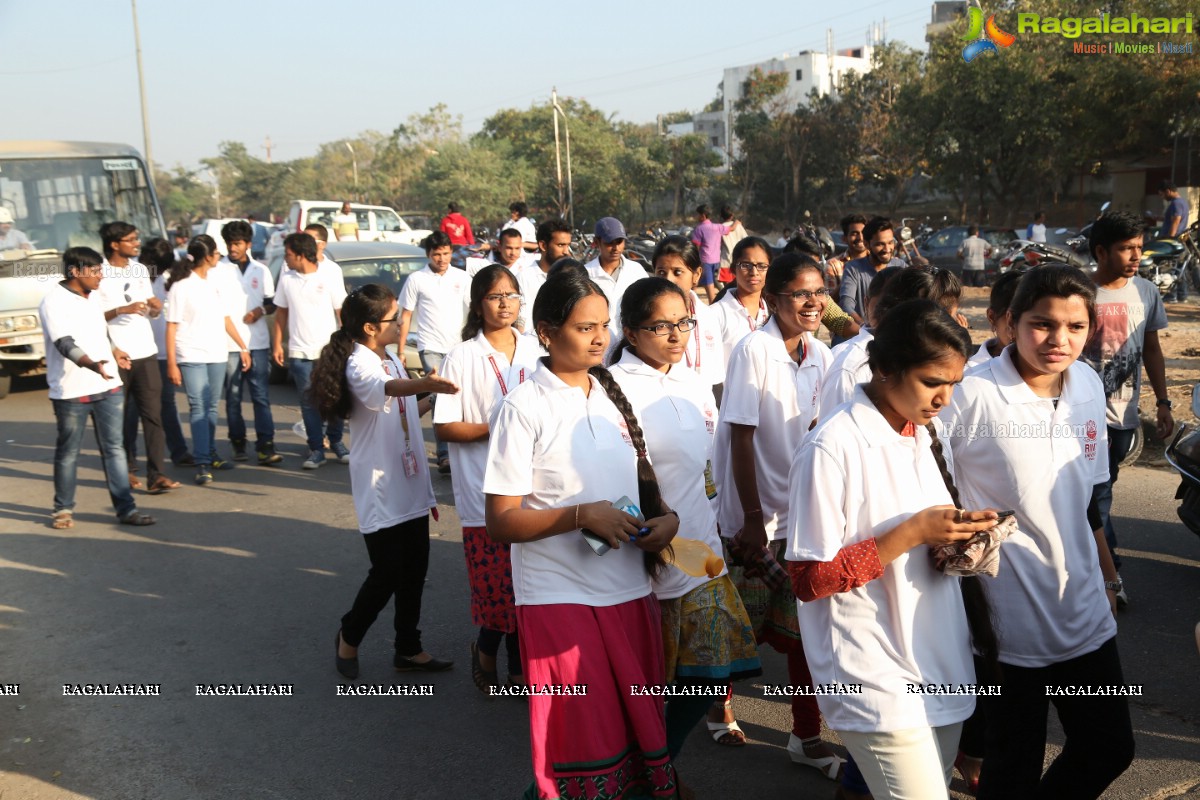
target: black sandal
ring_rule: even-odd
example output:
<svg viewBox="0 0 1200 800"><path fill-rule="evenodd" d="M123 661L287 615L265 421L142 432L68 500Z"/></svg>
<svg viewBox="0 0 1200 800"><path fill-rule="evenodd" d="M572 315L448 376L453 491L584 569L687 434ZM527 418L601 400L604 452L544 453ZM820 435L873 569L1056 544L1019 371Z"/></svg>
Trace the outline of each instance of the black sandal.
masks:
<svg viewBox="0 0 1200 800"><path fill-rule="evenodd" d="M480 663L478 646L476 642L471 642L472 679L478 690L486 696L491 696L490 687L498 687L498 674L496 670L489 671L484 669Z"/></svg>
<svg viewBox="0 0 1200 800"><path fill-rule="evenodd" d="M135 526L147 526L155 524L156 520L153 516L136 511L133 511L120 518L120 523Z"/></svg>

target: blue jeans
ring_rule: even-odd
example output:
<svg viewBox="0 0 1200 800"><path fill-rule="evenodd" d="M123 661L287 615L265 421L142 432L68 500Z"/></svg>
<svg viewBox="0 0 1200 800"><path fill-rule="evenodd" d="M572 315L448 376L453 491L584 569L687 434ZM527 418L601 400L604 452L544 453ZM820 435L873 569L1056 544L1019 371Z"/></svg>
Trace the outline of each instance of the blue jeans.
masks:
<svg viewBox="0 0 1200 800"><path fill-rule="evenodd" d="M190 409L189 415L193 444L193 452L197 467L210 466L216 453L215 435L218 418L218 406L224 379L225 362L210 363L187 363L178 365L180 370Z"/></svg>
<svg viewBox="0 0 1200 800"><path fill-rule="evenodd" d="M251 350L251 365L248 371L242 372L239 352L230 353L225 372L224 392L226 403L226 417L230 441L243 441L246 437L246 427L242 411L242 393L244 385L248 385L254 412L254 421L257 444L261 445L274 440L274 426L269 397L270 352L266 349Z"/></svg>
<svg viewBox="0 0 1200 800"><path fill-rule="evenodd" d="M123 445L124 393L119 389L114 393L96 396L89 402L82 402L78 399L52 400L57 422L57 435L54 466L54 512L74 510L77 472L77 461L87 418L92 418L111 500L119 519L137 510L129 482L128 463Z"/></svg>
<svg viewBox="0 0 1200 800"><path fill-rule="evenodd" d="M431 369L436 369L440 375L445 356L445 354L426 350L420 350L419 357L423 368L427 375ZM439 463L449 458L448 444L437 438L436 432L434 436L436 447L437 459ZM433 403L436 404L436 394L431 396Z"/></svg>
<svg viewBox="0 0 1200 800"><path fill-rule="evenodd" d="M319 412L310 399L309 392L313 368L316 362L309 359L291 358L289 364L290 373L299 395L301 411L306 433L308 448L312 451L324 452L324 439L328 438L330 446L342 442L344 427L344 419L336 419L324 426Z"/></svg>
<svg viewBox="0 0 1200 800"><path fill-rule="evenodd" d="M1105 483L1095 485L1093 492L1104 528L1106 542L1109 548L1115 567L1120 570L1121 560L1117 552L1117 539L1110 516L1113 498L1113 487L1118 478L1120 462L1125 458L1132 446L1135 433L1134 429L1123 430L1108 426L1109 480Z"/></svg>

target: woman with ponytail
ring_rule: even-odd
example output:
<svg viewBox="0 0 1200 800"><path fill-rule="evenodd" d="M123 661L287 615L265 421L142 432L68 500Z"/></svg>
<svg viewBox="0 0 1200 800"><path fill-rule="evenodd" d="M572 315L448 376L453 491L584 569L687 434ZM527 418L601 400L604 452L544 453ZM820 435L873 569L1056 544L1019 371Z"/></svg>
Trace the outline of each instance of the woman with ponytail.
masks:
<svg viewBox="0 0 1200 800"><path fill-rule="evenodd" d="M949 402L973 347L965 330L935 302L914 299L892 308L881 320L868 347L871 381L857 386L852 397L808 436L796 455L790 474L789 564L805 649L815 683L842 686L842 693L817 697L822 713L850 751L875 799L945 797L962 726L975 706L970 694L942 695L920 691L927 684L969 685L975 682L970 643L986 651L993 639L985 608L975 612L980 593L973 593L969 610L959 583L978 580L949 577L935 570L928 547L962 541L997 524L996 511L967 511L958 506L948 463L931 422Z"/></svg>
<svg viewBox="0 0 1200 800"><path fill-rule="evenodd" d="M979 578L995 611L1002 694L981 698L987 715L979 798L1097 798L1133 761L1134 743L1127 700L1123 696L1052 697L1049 686L1124 685L1116 642L1115 597L1121 585L1105 542L1092 488L1108 479L1104 388L1095 371L1077 359L1097 324L1093 282L1075 268L1064 266L1037 267L1021 277L1003 321L1014 341L968 373L949 408L945 428L965 504L1015 509L1018 528L1001 546L998 575ZM1047 717L1052 702L1067 736L1063 749L1043 776Z"/></svg>
<svg viewBox="0 0 1200 800"><path fill-rule="evenodd" d="M190 410L190 423L196 469L195 484L206 485L213 481L212 470L232 469L235 464L218 456L215 441L219 402L222 394L228 354L226 333L240 348L242 371L247 371L251 363L249 350L224 308L217 288L209 279L209 272L222 259L215 240L205 233L190 240L187 258L172 267L165 284L168 294L166 340L167 377L172 385L184 387Z"/></svg>
<svg viewBox="0 0 1200 800"><path fill-rule="evenodd" d="M664 501L680 512L680 529L685 535L722 552L712 500L716 493L710 468L717 417L716 403L709 380L684 363L697 326L684 291L668 279L656 277L641 280L628 287L621 300L622 339L611 373L646 430L647 451L655 467ZM724 568L716 577L695 577L673 567L663 571L651 581L661 608L668 681L681 686L726 686L732 681L762 674L753 628L737 591ZM670 697L666 711L667 737L672 759L678 755L688 734L704 716L712 702L710 694Z"/></svg>
<svg viewBox="0 0 1200 800"><path fill-rule="evenodd" d="M491 429L484 486L486 530L495 541L511 544L512 575L524 676L531 688L587 685L586 697L543 693L531 695L529 707L534 780L526 798L677 797L677 782L667 749L662 697L631 692L631 686L662 684L664 668L658 604L651 591L650 576L665 568L662 555L678 529L678 516L665 505L647 455L643 431L625 396L602 362L609 343L609 311L604 292L590 279L568 270L553 273L539 291L530 316L538 338L549 354L526 381L504 396ZM640 522L616 504L624 498L638 505L645 522Z"/></svg>
<svg viewBox="0 0 1200 800"><path fill-rule="evenodd" d="M497 657L502 639L507 649L508 685L521 685L523 678L515 615L509 546L492 540L485 529L483 485L493 412L503 398L534 373L541 350L535 337L523 335L513 327L521 312L521 296L516 278L506 267L496 264L482 268L471 280L469 307L461 343L450 349L443 364L442 377L459 385L461 392L441 398L434 411L434 428L439 440L448 443L455 468L451 475L456 505L461 524L469 581L473 624L479 628L477 640L471 644L473 682L485 695L498 684Z"/></svg>
<svg viewBox="0 0 1200 800"><path fill-rule="evenodd" d="M341 325L323 348L313 370L311 388L313 404L326 422L351 418L354 425L354 444L349 466L354 506L372 566L356 597L352 608L343 616L336 643L335 667L342 676L353 681L359 676L358 647L381 610L394 595L394 668L399 672L449 670L453 662L436 659L424 651L418 626L429 555L429 513L436 505L429 474L416 397L418 393L452 394L458 391L454 383L435 375L410 380L401 360L386 348L399 342L399 314L396 296L385 286L369 284L351 293L342 304Z"/></svg>

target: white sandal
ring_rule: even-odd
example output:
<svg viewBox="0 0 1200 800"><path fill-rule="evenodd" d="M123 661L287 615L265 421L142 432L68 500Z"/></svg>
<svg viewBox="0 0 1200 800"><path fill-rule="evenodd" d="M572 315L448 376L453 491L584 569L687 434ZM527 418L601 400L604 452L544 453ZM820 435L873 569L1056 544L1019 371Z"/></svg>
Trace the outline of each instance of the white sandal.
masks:
<svg viewBox="0 0 1200 800"><path fill-rule="evenodd" d="M846 763L844 759L836 755L814 758L807 756L804 749L804 741L794 734L790 734L789 742L787 748L790 758L794 763L811 767L818 770L829 780L837 780L842 765Z"/></svg>
<svg viewBox="0 0 1200 800"><path fill-rule="evenodd" d="M720 745L731 747L741 747L747 744L746 736L735 720L730 723L707 721L707 726L714 742ZM730 740L722 741L726 736L732 736Z"/></svg>

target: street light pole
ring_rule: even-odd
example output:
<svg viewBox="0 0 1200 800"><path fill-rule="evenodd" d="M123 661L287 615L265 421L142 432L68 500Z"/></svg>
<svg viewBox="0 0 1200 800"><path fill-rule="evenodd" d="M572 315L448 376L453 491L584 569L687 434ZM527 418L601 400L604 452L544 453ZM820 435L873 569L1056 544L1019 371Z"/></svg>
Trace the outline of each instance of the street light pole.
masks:
<svg viewBox="0 0 1200 800"><path fill-rule="evenodd" d="M216 216L221 219L223 216L221 209L219 175L215 173L212 169L208 169L207 172L214 182L214 190L216 206Z"/></svg>
<svg viewBox="0 0 1200 800"><path fill-rule="evenodd" d="M154 186L153 160L151 148L151 142L149 130L143 66L140 42L140 37L136 7L136 0L131 0L137 69L145 155L149 173L148 178L151 186Z"/></svg>
<svg viewBox="0 0 1200 800"><path fill-rule="evenodd" d="M350 142L346 141L344 143L350 152L352 159L353 177L354 191L356 199L360 199L358 196L358 177L356 157L355 152Z"/></svg>
<svg viewBox="0 0 1200 800"><path fill-rule="evenodd" d="M555 127L557 135L557 115L562 115L565 131L567 166L567 186L568 194L567 203L569 218L569 224L574 228L574 218L573 191L570 146L569 118L558 102L555 90L552 96L552 104L555 111Z"/></svg>
<svg viewBox="0 0 1200 800"><path fill-rule="evenodd" d="M562 170L560 146L559 132L557 95L555 86L552 90L551 101L552 99L552 114L555 144L556 166L556 172L558 195L558 203L561 210L566 208L564 204Z"/></svg>

